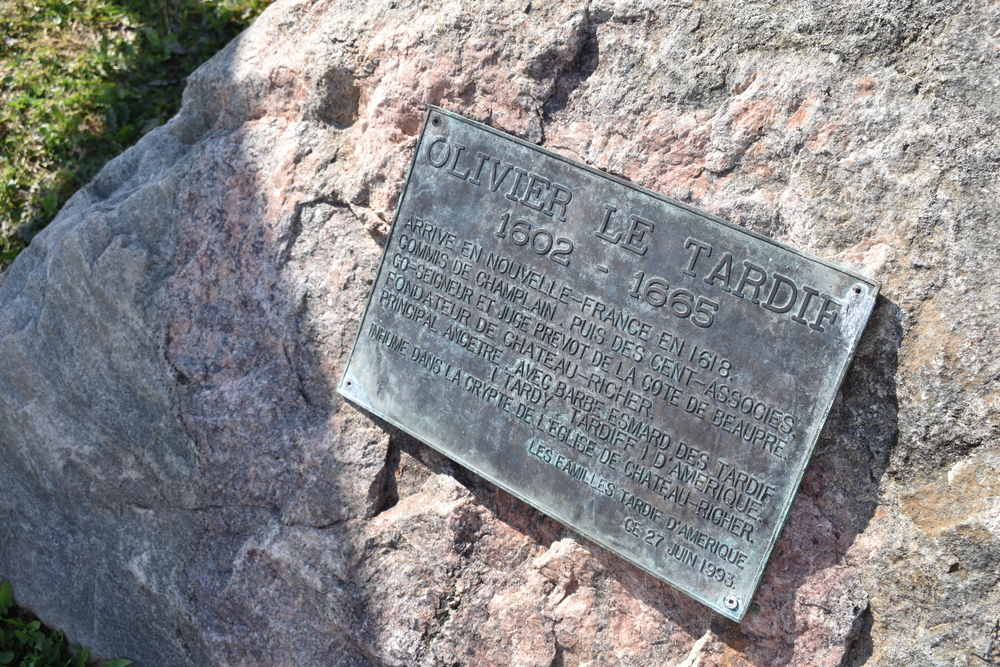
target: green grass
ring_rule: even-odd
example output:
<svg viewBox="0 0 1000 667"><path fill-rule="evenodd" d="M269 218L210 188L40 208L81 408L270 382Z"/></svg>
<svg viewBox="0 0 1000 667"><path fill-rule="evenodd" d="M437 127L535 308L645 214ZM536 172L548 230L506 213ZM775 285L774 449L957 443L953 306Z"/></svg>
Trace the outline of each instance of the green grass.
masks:
<svg viewBox="0 0 1000 667"><path fill-rule="evenodd" d="M0 585L0 665L14 667L87 667L89 656L89 649L84 649L76 645L67 646L62 632L49 630L43 627L39 621L30 615L14 607L11 584L5 580ZM106 664L105 667L125 667L133 663L128 659L116 659Z"/></svg>
<svg viewBox="0 0 1000 667"><path fill-rule="evenodd" d="M11 261L54 216L65 201L108 161L178 111L185 77L247 26L272 0L0 0L0 267Z"/></svg>

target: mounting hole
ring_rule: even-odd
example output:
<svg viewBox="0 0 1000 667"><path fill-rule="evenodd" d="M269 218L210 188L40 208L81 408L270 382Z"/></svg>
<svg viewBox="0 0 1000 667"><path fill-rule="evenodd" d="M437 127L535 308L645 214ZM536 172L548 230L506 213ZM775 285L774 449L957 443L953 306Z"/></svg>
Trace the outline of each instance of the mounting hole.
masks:
<svg viewBox="0 0 1000 667"><path fill-rule="evenodd" d="M346 383L346 386L350 386L352 385L352 381L348 380Z"/></svg>
<svg viewBox="0 0 1000 667"><path fill-rule="evenodd" d="M434 116L431 121L432 125L436 127L440 125L441 121L440 117Z"/></svg>
<svg viewBox="0 0 1000 667"><path fill-rule="evenodd" d="M734 611L738 609L740 605L740 601L738 597L734 595L729 595L724 599L724 603L727 608Z"/></svg>
<svg viewBox="0 0 1000 667"><path fill-rule="evenodd" d="M854 295L861 295L863 292L861 286L857 285L853 288Z"/></svg>

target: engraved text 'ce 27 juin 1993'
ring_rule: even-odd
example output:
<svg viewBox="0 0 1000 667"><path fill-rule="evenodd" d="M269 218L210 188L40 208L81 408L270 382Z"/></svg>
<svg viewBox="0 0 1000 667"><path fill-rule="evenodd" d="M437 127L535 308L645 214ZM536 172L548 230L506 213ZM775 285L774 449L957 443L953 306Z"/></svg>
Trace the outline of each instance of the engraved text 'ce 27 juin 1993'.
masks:
<svg viewBox="0 0 1000 667"><path fill-rule="evenodd" d="M873 281L444 110L430 108L340 392L583 535L736 621L743 619L879 289Z"/></svg>

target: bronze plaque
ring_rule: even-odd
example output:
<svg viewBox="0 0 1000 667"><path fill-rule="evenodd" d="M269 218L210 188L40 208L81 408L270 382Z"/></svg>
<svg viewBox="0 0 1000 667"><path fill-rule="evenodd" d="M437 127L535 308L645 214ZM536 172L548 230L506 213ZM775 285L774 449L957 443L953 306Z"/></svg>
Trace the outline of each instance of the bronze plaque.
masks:
<svg viewBox="0 0 1000 667"><path fill-rule="evenodd" d="M877 282L483 125L434 107L430 108L339 393L409 433L598 544L735 621L743 618L875 301Z"/></svg>

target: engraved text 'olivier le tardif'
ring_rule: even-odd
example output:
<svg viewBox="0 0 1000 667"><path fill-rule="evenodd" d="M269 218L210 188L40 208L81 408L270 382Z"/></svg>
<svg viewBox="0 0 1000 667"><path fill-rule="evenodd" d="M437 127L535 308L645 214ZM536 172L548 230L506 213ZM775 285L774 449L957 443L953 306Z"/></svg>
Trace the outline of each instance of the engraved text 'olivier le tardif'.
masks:
<svg viewBox="0 0 1000 667"><path fill-rule="evenodd" d="M444 111L431 108L340 392L593 540L731 618L742 620L875 298L876 283Z"/></svg>

